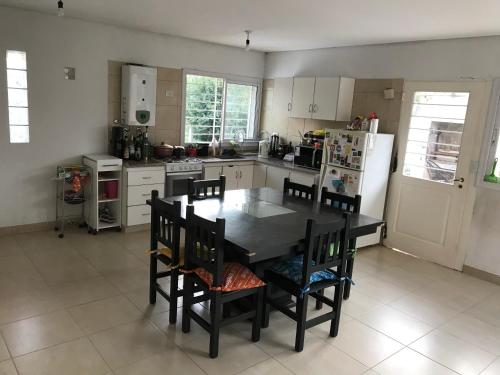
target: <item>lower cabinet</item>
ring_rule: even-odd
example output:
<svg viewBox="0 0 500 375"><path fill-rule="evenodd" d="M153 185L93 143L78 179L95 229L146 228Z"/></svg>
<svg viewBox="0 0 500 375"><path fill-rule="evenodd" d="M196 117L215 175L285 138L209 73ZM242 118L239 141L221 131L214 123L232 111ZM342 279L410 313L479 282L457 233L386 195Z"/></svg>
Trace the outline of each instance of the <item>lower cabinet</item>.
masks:
<svg viewBox="0 0 500 375"><path fill-rule="evenodd" d="M222 166L220 165L205 165L204 168L204 179L218 179L222 173Z"/></svg>
<svg viewBox="0 0 500 375"><path fill-rule="evenodd" d="M253 180L252 184L253 188L259 188L266 187L267 166L259 163L258 163L254 165L253 174Z"/></svg>
<svg viewBox="0 0 500 375"><path fill-rule="evenodd" d="M222 169L222 173L226 178L226 190L247 189L252 188L253 184L253 161L252 163L242 164L227 164L223 165Z"/></svg>
<svg viewBox="0 0 500 375"><path fill-rule="evenodd" d="M290 176L290 171L289 169L270 166L267 166L266 187L268 187L276 190L283 191L284 179Z"/></svg>
<svg viewBox="0 0 500 375"><path fill-rule="evenodd" d="M301 172L294 170L292 170L289 177L290 181L304 185L310 186L316 183L317 183L317 176L319 176L319 171L317 175L315 175L308 173Z"/></svg>

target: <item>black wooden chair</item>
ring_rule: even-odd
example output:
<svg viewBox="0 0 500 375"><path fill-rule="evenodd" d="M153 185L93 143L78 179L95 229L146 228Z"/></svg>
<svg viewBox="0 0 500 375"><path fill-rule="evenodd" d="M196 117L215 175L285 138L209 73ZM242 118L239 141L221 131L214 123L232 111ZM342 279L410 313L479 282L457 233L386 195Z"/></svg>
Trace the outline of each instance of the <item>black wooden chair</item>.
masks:
<svg viewBox="0 0 500 375"><path fill-rule="evenodd" d="M302 198L314 201L316 197L316 185L314 184L310 186L305 185L293 182L291 182L289 178L285 178L284 181L283 194L286 196L290 196Z"/></svg>
<svg viewBox="0 0 500 375"><path fill-rule="evenodd" d="M289 317L297 322L295 348L297 352L303 351L305 330L327 321L331 321L330 330L330 336L335 337L338 333L340 319L341 315L342 295L345 282L345 268L347 261L347 246L350 228L350 213L344 213L344 220L339 220L334 223L325 223L319 224L310 218L307 222L305 248L304 253L291 259L282 261L265 271L265 280L295 296L297 301L295 311L284 305L277 303L266 295L266 302L264 322L264 328L269 325L269 313L271 305ZM331 307L332 311L311 319L307 321L307 309L309 296ZM335 288L334 296L332 300L319 293L330 286Z"/></svg>
<svg viewBox="0 0 500 375"><path fill-rule="evenodd" d="M169 321L172 324L176 324L178 299L184 293L178 288L179 280L179 267L183 266L184 260L183 249L181 248L180 237L181 227L180 223L181 217L181 202L177 201L170 203L158 199L158 191L153 189L151 203L151 235L150 258L150 292L149 296L150 304L156 304L157 292L170 302ZM170 276L170 292L164 290L156 280ZM170 268L166 271L158 272L158 260ZM158 248L159 243L166 247Z"/></svg>
<svg viewBox="0 0 500 375"><path fill-rule="evenodd" d="M320 200L322 204L345 211L359 214L361 205L361 195L356 195L352 197L328 191L326 187L323 187L321 191L321 196ZM349 242L348 262L347 263L346 274L352 281L356 243L356 239L351 239ZM345 287L344 292L344 299L348 299L350 295L351 282L348 282ZM317 302L316 308L321 309L321 303Z"/></svg>
<svg viewBox="0 0 500 375"><path fill-rule="evenodd" d="M221 175L219 179L199 180L194 180L192 177L188 179L188 193L189 199L197 199L214 198L216 197L222 199L224 198L226 183L226 179L224 175Z"/></svg>
<svg viewBox="0 0 500 375"><path fill-rule="evenodd" d="M182 329L185 334L190 331L191 318L210 334L210 341L209 354L211 358L217 357L219 348L219 331L222 326L238 321L252 319L252 341L258 341L260 337L260 330L263 313L264 291L264 283L247 268L238 263L224 263L224 250L225 220L219 218L214 222L195 215L194 206L188 205L186 216L186 242L183 310ZM224 304L246 297L253 298L253 308L236 316L225 317L222 313ZM210 320L208 321L194 311L190 306L204 300L210 300ZM193 291L195 286L199 286L204 292L204 296L195 297Z"/></svg>

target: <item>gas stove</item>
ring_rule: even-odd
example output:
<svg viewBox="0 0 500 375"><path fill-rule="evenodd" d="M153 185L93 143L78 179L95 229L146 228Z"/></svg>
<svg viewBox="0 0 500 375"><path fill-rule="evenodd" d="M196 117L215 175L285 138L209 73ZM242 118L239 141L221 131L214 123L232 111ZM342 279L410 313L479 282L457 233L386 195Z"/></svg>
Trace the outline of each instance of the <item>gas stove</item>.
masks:
<svg viewBox="0 0 500 375"><path fill-rule="evenodd" d="M197 172L201 172L203 169L203 163L201 159L190 157L186 158L176 159L171 159L165 160L166 166L166 173L174 173Z"/></svg>

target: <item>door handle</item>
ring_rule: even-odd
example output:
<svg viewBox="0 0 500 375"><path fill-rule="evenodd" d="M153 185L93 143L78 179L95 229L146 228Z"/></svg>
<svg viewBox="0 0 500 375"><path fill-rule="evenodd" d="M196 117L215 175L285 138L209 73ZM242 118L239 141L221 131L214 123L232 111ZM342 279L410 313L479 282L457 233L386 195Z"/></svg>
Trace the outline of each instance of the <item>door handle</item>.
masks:
<svg viewBox="0 0 500 375"><path fill-rule="evenodd" d="M466 180L462 177L458 179L455 179L453 180L454 182L458 182L462 183Z"/></svg>

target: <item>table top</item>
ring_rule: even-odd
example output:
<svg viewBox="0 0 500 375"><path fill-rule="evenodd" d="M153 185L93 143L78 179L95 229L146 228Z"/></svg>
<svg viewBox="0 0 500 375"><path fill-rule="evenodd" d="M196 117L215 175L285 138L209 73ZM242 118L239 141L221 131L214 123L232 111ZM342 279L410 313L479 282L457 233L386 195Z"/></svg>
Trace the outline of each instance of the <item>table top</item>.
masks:
<svg viewBox="0 0 500 375"><path fill-rule="evenodd" d="M307 219L311 218L321 223L334 222L342 219L342 211L320 205L319 203L293 197L285 197L282 192L268 188L257 188L225 191L224 199L212 198L192 201L196 214L207 219L226 218L226 230L225 234L226 242L230 247L238 252L241 259L250 264L288 255L299 241L305 239L306 223ZM378 226L382 224L382 220L359 214L351 214L351 237L353 238L376 232ZM169 202L179 200L182 204L182 220L186 217L186 207L189 203L187 195L162 198Z"/></svg>

